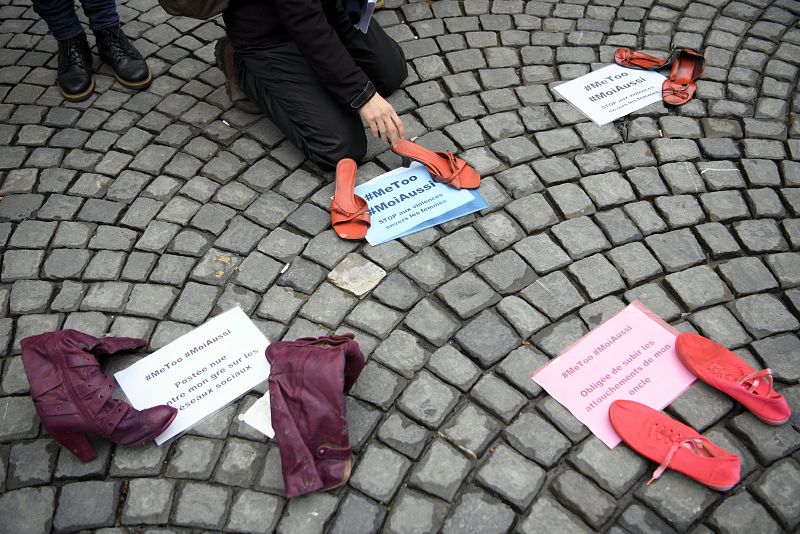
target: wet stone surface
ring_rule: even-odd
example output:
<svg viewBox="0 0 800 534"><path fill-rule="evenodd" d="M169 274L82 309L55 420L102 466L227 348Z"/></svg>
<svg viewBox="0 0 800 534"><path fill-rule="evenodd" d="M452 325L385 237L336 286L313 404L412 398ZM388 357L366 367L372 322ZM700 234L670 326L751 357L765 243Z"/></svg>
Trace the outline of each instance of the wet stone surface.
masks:
<svg viewBox="0 0 800 534"><path fill-rule="evenodd" d="M453 150L480 171L487 210L378 246L339 239L328 225L334 173L316 168L262 115L249 115L231 106L213 49L225 32L221 17L203 21L169 15L153 0L120 0L117 7L126 31L155 74L151 88L137 92L120 86L110 68L95 61L96 92L82 103L65 102L55 85L57 44L29 3L8 0L0 5L0 520L0 532L177 532L386 533L689 532L795 532L800 526L797 415L782 426L766 426L725 395L697 382L665 411L742 457L742 482L729 492L715 492L670 469L651 486L644 485L653 465L622 445L610 451L529 377L533 371L628 303L637 299L674 325L715 339L758 368L771 368L778 389L800 413L800 321L800 8L795 1L589 0L575 3L507 0L387 0L374 17L404 50L410 76L390 98L410 135L432 150ZM236 304L273 340L353 331L369 361L347 397L348 432L354 453L351 477L344 487L304 498L285 499L278 446L235 419L256 397L248 394L168 444L130 449L92 438L98 457L82 464L41 428L19 354L21 338L69 326L97 335L111 333L148 339L146 352L109 357L106 370L117 371ZM693 100L680 108L655 104L599 128L558 97L555 85L612 62L618 46L664 55L675 46L703 50L707 62ZM383 142L371 140L358 177L364 181L400 164Z"/></svg>

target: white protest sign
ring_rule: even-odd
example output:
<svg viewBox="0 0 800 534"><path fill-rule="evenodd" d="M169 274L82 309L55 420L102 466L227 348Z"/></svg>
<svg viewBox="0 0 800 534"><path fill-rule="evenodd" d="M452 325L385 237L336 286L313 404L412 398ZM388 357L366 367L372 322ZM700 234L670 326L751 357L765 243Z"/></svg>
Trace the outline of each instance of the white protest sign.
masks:
<svg viewBox="0 0 800 534"><path fill-rule="evenodd" d="M655 102L662 101L662 85L666 78L657 72L632 69L613 64L559 85L553 89L566 100L598 125L604 125Z"/></svg>
<svg viewBox="0 0 800 534"><path fill-rule="evenodd" d="M187 429L269 378L269 365L264 354L269 342L242 310L237 307L221 314L115 375L116 379L133 407L140 410L160 404L170 405L178 409L178 414L170 426L154 440L159 445Z"/></svg>

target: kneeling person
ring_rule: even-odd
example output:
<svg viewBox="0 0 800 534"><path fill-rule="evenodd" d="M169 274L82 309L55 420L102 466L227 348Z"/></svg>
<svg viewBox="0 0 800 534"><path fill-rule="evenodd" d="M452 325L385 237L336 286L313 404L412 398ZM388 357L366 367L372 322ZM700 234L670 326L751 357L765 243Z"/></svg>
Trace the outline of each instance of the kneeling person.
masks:
<svg viewBox="0 0 800 534"><path fill-rule="evenodd" d="M233 0L223 15L228 36L234 49L237 81L246 94L308 158L324 168L333 168L340 159L351 158L357 161L365 156L367 143L361 117L367 122L373 135L389 142L404 136L403 124L394 109L383 97L398 89L408 73L402 50L382 29L376 21L371 21L366 34L355 28L339 0Z"/></svg>

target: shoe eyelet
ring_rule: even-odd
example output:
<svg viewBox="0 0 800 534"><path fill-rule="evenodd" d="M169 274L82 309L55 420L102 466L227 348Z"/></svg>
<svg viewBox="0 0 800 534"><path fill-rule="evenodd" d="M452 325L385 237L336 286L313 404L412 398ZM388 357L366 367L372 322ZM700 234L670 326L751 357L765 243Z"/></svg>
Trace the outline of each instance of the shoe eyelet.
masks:
<svg viewBox="0 0 800 534"><path fill-rule="evenodd" d="M99 397L97 398L103 399L103 395L101 394L97 396Z"/></svg>

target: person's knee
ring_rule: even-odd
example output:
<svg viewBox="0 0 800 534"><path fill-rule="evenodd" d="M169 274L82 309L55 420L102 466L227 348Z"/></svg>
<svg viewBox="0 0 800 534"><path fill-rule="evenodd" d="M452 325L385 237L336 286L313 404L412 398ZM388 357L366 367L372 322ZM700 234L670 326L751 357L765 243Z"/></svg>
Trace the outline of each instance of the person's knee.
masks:
<svg viewBox="0 0 800 534"><path fill-rule="evenodd" d="M399 89L408 75L408 70L405 58L399 46L394 43L394 49L392 54L388 54L382 65L378 80L373 81L377 90L382 96L386 96Z"/></svg>
<svg viewBox="0 0 800 534"><path fill-rule="evenodd" d="M311 141L307 146L310 159L324 168L334 168L339 160L346 158L353 159L358 162L362 160L366 154L367 148L367 142L364 130L359 121L357 125L353 124L348 127L342 125L334 131L330 137Z"/></svg>

